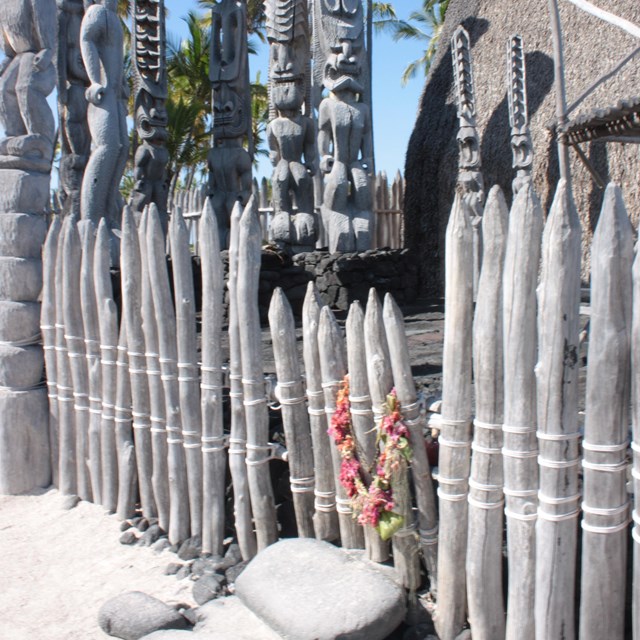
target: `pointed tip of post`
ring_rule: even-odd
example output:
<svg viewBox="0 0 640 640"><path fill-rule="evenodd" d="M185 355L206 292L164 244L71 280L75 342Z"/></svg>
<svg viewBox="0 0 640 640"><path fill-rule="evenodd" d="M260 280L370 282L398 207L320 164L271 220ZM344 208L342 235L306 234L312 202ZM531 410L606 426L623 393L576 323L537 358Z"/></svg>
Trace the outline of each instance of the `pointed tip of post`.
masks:
<svg viewBox="0 0 640 640"><path fill-rule="evenodd" d="M355 320L362 319L364 315L362 306L360 301L356 300L351 303L348 313L346 322L349 323Z"/></svg>
<svg viewBox="0 0 640 640"><path fill-rule="evenodd" d="M204 220L208 218L214 219L215 217L212 201L211 197L205 197L204 201L202 213L202 219Z"/></svg>
<svg viewBox="0 0 640 640"><path fill-rule="evenodd" d="M370 309L368 308L373 306L378 307L380 306L380 300L376 288L372 286L369 290L367 302L367 311Z"/></svg>
<svg viewBox="0 0 640 640"><path fill-rule="evenodd" d="M628 215L621 188L617 184L610 182L607 186L604 195L600 214L593 238L592 253L602 240L608 245L622 241L631 245L630 239L632 235L633 231Z"/></svg>
<svg viewBox="0 0 640 640"><path fill-rule="evenodd" d="M399 308L394 298L391 293L386 293L384 297L383 312L384 316L390 318L395 317L401 313Z"/></svg>

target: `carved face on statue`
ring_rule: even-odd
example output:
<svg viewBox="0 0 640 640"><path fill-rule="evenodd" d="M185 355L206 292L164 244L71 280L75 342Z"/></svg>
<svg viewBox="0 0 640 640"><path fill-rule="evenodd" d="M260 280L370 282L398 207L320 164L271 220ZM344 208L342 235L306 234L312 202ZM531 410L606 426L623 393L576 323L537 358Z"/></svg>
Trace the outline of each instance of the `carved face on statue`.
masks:
<svg viewBox="0 0 640 640"><path fill-rule="evenodd" d="M168 118L163 100L157 99L145 91L141 91L138 95L138 104L136 110L136 130L139 137L144 141L160 144L167 139L167 133L166 129L168 122Z"/></svg>
<svg viewBox="0 0 640 640"><path fill-rule="evenodd" d="M273 42L270 47L270 62L271 98L276 108L280 110L297 110L301 108L305 98L305 69L300 60L305 60L304 51L299 51L304 45L303 39L299 38L290 43Z"/></svg>
<svg viewBox="0 0 640 640"><path fill-rule="evenodd" d="M517 169L527 169L532 166L533 158L532 145L530 135L527 133L512 135L511 142L513 160L513 167Z"/></svg>
<svg viewBox="0 0 640 640"><path fill-rule="evenodd" d="M329 91L347 90L351 90L356 93L361 93L365 90L359 79L362 69L360 58L363 50L361 41L342 40L339 44L331 48L332 53L327 59L324 71L324 85Z"/></svg>
<svg viewBox="0 0 640 640"><path fill-rule="evenodd" d="M231 81L238 80L241 76L243 61L243 40L244 14L240 3L235 0L223 0L214 5L212 12L212 28L211 57L212 81Z"/></svg>
<svg viewBox="0 0 640 640"><path fill-rule="evenodd" d="M214 83L213 89L214 135L214 139L226 139L239 138L243 136L247 133L246 106L241 98L236 92L231 89L227 83Z"/></svg>
<svg viewBox="0 0 640 640"><path fill-rule="evenodd" d="M459 150L459 166L464 169L474 169L479 167L480 161L479 144L475 127L471 126L461 126L457 135L457 139Z"/></svg>

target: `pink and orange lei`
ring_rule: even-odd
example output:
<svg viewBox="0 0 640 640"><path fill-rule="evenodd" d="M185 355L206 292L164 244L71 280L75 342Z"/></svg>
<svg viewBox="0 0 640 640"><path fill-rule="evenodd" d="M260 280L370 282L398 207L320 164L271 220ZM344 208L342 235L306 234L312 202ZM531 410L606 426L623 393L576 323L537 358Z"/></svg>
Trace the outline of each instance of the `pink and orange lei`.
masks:
<svg viewBox="0 0 640 640"><path fill-rule="evenodd" d="M328 433L333 437L341 457L340 481L351 501L354 514L360 524L374 527L383 539L389 539L403 524L403 517L393 511L395 505L392 485L394 475L405 473L412 454L409 439L409 431L403 421L395 390L391 391L384 406L384 414L379 423L376 443L378 453L371 469L375 469L368 487L364 480L365 473L361 462L358 458L355 438L352 425L349 395L349 379L346 375L337 394L336 406Z"/></svg>

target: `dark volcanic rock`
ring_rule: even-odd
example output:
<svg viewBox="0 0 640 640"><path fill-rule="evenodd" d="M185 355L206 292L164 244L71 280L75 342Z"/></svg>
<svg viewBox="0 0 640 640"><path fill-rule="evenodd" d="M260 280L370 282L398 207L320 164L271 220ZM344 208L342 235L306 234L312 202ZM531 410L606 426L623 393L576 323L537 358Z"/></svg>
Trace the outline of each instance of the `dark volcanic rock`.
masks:
<svg viewBox="0 0 640 640"><path fill-rule="evenodd" d="M193 596L195 601L200 605L210 601L224 593L224 586L226 582L225 577L217 574L212 574L203 576L195 582L193 589Z"/></svg>
<svg viewBox="0 0 640 640"><path fill-rule="evenodd" d="M178 629L187 629L189 625L184 617L172 607L153 597L141 592L134 591L124 593L108 601L101 607L98 618L99 625L106 634L126 640L136 640L157 630Z"/></svg>

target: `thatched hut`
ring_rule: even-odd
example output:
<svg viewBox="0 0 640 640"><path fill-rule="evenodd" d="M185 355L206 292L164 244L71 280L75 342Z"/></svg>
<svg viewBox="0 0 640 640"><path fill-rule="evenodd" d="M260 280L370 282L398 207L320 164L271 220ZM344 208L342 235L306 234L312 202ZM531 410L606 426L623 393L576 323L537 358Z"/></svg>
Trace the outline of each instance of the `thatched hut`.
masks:
<svg viewBox="0 0 640 640"><path fill-rule="evenodd" d="M458 153L456 144L457 122L449 41L455 28L462 23L470 34L476 93L477 116L486 190L498 183L509 196L512 176L506 84L506 44L509 36L517 32L523 36L526 55L528 99L534 149L534 185L547 212L559 177L555 142L549 128L555 117L551 31L547 3L535 0L452 0L449 6L441 42L426 83L406 158L406 239L419 256L424 294L442 295L444 231L454 198ZM565 74L569 105L591 84L639 46L640 42L622 31L582 12L566 0L559 0L565 50ZM635 226L640 218L640 145L592 142L581 146L606 183L611 180L621 185L629 213ZM589 248L604 194L575 153L571 151L571 167L575 200L583 223L583 280L589 279ZM598 87L571 116L616 104L621 99L640 96L640 50L618 73ZM636 0L596 0L599 6L640 26L640 3Z"/></svg>

